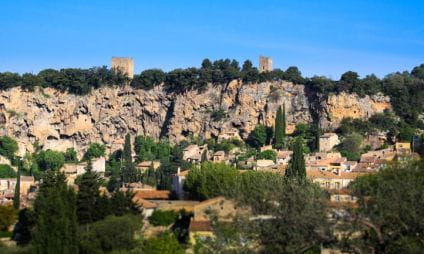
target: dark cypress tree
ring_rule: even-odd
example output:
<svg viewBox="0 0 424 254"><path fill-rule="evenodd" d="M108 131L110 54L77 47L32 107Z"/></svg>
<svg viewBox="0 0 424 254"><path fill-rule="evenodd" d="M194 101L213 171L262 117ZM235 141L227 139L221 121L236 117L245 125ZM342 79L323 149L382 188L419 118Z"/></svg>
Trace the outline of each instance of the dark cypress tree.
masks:
<svg viewBox="0 0 424 254"><path fill-rule="evenodd" d="M14 197L13 201L13 205L15 209L19 210L20 206L20 170L18 169L17 175L17 179L15 189Z"/></svg>
<svg viewBox="0 0 424 254"><path fill-rule="evenodd" d="M134 164L132 160L131 141L130 133L125 136L125 141L123 151L123 166L121 174L122 174L122 179L124 183L128 183L137 181L137 173Z"/></svg>
<svg viewBox="0 0 424 254"><path fill-rule="evenodd" d="M320 145L320 140L321 132L319 124L316 125L315 138L316 145L315 147L315 151L319 151Z"/></svg>
<svg viewBox="0 0 424 254"><path fill-rule="evenodd" d="M39 192L34 204L34 209L36 221L36 225L33 235L33 240L34 252L37 254L78 254L77 222L76 217L76 200L74 191L68 188L65 177L62 173L55 171L48 171L43 177Z"/></svg>
<svg viewBox="0 0 424 254"><path fill-rule="evenodd" d="M288 178L302 180L306 178L306 171L303 150L302 138L297 138L294 144L293 152L293 156L292 158L289 166L285 173L285 177Z"/></svg>
<svg viewBox="0 0 424 254"><path fill-rule="evenodd" d="M278 149L282 149L284 148L285 134L286 125L285 114L285 104L283 104L283 110L280 105L277 111L275 122L275 126L274 143L274 147Z"/></svg>
<svg viewBox="0 0 424 254"><path fill-rule="evenodd" d="M86 168L85 167L86 172L82 175L81 180L79 184L79 191L77 195L77 199L76 203L77 209L77 217L79 224L84 224L91 223L95 221L97 211L96 209L96 205L99 199L100 178L98 174L92 171L92 161L88 160Z"/></svg>

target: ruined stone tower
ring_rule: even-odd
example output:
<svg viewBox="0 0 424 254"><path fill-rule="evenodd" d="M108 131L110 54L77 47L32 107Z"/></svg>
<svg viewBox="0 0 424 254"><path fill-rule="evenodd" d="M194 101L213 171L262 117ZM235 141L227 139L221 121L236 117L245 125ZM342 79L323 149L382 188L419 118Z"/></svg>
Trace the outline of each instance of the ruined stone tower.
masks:
<svg viewBox="0 0 424 254"><path fill-rule="evenodd" d="M124 57L112 57L112 69L117 69L128 75L129 78L132 79L134 75L134 62L132 58Z"/></svg>
<svg viewBox="0 0 424 254"><path fill-rule="evenodd" d="M273 65L272 59L271 57L259 56L259 72L271 71L273 70L272 63Z"/></svg>

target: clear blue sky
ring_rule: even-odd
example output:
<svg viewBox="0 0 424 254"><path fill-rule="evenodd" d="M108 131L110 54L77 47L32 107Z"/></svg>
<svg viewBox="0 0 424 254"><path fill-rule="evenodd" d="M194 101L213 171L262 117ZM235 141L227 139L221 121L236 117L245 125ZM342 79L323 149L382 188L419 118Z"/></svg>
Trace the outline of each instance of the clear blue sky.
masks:
<svg viewBox="0 0 424 254"><path fill-rule="evenodd" d="M246 0L150 1L134 0L72 0L67 1L49 0L0 0L0 71L29 72L35 73L44 68L85 67L109 65L111 56L132 56L135 60L136 72L149 68L160 68L167 70L179 67L199 66L202 59L234 58L240 61L251 59L256 66L260 54L274 57L274 67L284 69L295 64L307 77L316 74L337 78L347 70L357 71L361 75L372 73L382 76L395 71L408 70L424 62L424 0L326 0L278 0L272 1L262 0L252 1Z"/></svg>

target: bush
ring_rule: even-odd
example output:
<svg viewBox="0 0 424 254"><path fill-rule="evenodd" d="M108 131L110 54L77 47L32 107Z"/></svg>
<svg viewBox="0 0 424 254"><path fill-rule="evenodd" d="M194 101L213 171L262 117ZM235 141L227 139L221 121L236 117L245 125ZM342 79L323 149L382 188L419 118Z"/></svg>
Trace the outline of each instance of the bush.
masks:
<svg viewBox="0 0 424 254"><path fill-rule="evenodd" d="M155 210L149 218L150 225L151 224L155 226L167 226L173 224L176 220L178 216L178 214L174 211L167 211Z"/></svg>
<svg viewBox="0 0 424 254"><path fill-rule="evenodd" d="M7 158L11 159L13 158L15 153L18 149L18 145L16 141L10 137L8 136L4 136L0 137L0 155L2 155L6 157Z"/></svg>
<svg viewBox="0 0 424 254"><path fill-rule="evenodd" d="M179 243L175 235L168 233L164 233L166 234L158 235L160 236L145 241L144 252L144 253L149 254L184 254L185 252L184 250Z"/></svg>
<svg viewBox="0 0 424 254"><path fill-rule="evenodd" d="M64 165L65 159L63 153L56 151L55 151L48 149L49 150L39 152L39 154L37 154L36 159L38 165L40 169L45 171L48 170L58 170Z"/></svg>
<svg viewBox="0 0 424 254"><path fill-rule="evenodd" d="M105 156L105 152L106 150L104 145L97 143L91 143L89 146L89 147L84 156L84 159L87 160L100 157Z"/></svg>
<svg viewBox="0 0 424 254"><path fill-rule="evenodd" d="M0 206L0 231L8 231L9 227L14 224L17 218L17 215L15 209L11 206Z"/></svg>
<svg viewBox="0 0 424 254"><path fill-rule="evenodd" d="M216 110L211 113L211 117L213 121L219 121L223 120L226 116L226 112L222 109L218 109L220 110Z"/></svg>
<svg viewBox="0 0 424 254"><path fill-rule="evenodd" d="M0 164L0 178L16 178L17 174L9 165L5 164Z"/></svg>
<svg viewBox="0 0 424 254"><path fill-rule="evenodd" d="M273 160L275 162L277 158L277 153L273 150L267 150L262 152L258 155L257 159Z"/></svg>
<svg viewBox="0 0 424 254"><path fill-rule="evenodd" d="M91 224L87 231L86 227L81 228L80 237L81 235L80 244L80 254L107 253L116 250L131 250L135 245L134 236L135 232L141 228L141 222L139 217L131 215L117 217L113 216L108 217L104 220Z"/></svg>

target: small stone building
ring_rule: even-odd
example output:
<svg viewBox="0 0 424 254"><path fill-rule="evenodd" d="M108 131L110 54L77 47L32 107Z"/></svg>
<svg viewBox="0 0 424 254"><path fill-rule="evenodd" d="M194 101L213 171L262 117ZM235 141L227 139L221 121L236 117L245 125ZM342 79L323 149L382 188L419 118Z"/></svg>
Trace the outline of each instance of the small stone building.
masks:
<svg viewBox="0 0 424 254"><path fill-rule="evenodd" d="M335 133L326 133L321 136L320 135L319 146L319 151L322 152L327 152L331 151L334 147L340 143L340 141L337 134Z"/></svg>

